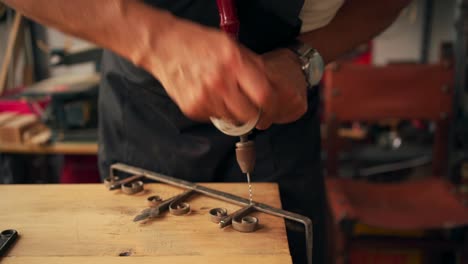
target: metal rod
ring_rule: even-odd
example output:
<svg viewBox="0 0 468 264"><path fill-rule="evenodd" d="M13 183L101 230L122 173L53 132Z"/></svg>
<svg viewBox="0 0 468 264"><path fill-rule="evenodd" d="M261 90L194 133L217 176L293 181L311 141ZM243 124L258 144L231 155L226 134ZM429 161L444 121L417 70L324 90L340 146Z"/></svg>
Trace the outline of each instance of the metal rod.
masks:
<svg viewBox="0 0 468 264"><path fill-rule="evenodd" d="M110 177L114 178L114 170L118 170L124 172L135 175L141 175L149 179L185 189L192 190L210 197L214 198L234 204L242 206L246 206L250 205L256 210L271 215L280 217L303 224L305 228L305 235L308 264L312 264L313 233L312 226L312 221L307 217L291 212L283 210L284 209L275 208L266 204L254 202L251 204L249 200L232 194L213 189L190 182L154 172L120 163L111 165L110 172Z"/></svg>
<svg viewBox="0 0 468 264"><path fill-rule="evenodd" d="M121 186L131 182L139 180L145 177L146 176L140 175L135 175L115 182L109 186L109 190L115 190L121 188Z"/></svg>

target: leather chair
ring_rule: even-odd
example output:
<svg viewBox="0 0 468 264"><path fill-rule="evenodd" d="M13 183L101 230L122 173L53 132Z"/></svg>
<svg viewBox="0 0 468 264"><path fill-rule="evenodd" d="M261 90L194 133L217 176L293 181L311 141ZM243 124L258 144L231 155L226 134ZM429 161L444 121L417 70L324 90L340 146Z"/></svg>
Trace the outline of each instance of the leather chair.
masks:
<svg viewBox="0 0 468 264"><path fill-rule="evenodd" d="M414 248L428 253L436 251L454 251L459 253L460 263L468 263L466 244L441 238L416 237L412 236L364 235L353 234L352 230L359 224L383 230L399 230L404 232L408 230L420 230L424 235L429 230L450 230L468 225L468 208L463 205L454 191L455 187L444 177L447 171L449 126L452 115L452 103L454 86L453 69L447 64L424 65L418 64L398 64L379 67L366 65L344 64L335 63L326 69L324 85L324 111L327 128L326 188L330 211L330 226L334 263L348 263L350 250L356 248ZM389 118L431 120L436 126L432 151L432 174L418 180L410 180L394 183L373 183L365 181L339 178L337 174L338 168L338 130L340 123L353 121L374 122ZM430 263L431 258L423 258L425 263Z"/></svg>

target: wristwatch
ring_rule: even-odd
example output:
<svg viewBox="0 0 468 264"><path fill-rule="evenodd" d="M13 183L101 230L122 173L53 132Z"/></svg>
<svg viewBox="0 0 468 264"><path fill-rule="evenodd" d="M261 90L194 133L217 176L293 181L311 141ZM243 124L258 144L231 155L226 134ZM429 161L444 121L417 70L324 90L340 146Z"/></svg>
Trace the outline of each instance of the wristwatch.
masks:
<svg viewBox="0 0 468 264"><path fill-rule="evenodd" d="M287 47L298 55L300 60L302 64L302 69L305 75L307 81L310 86L313 86L318 84L322 78L324 70L324 63L322 58L318 51L310 46L298 40L294 40L296 41L291 45Z"/></svg>

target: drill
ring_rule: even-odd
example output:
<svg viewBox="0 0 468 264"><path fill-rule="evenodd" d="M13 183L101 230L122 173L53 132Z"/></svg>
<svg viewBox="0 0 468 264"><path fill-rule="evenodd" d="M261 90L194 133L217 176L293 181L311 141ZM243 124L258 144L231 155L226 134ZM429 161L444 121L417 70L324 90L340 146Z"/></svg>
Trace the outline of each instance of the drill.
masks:
<svg viewBox="0 0 468 264"><path fill-rule="evenodd" d="M255 164L255 150L254 142L248 139L248 135L256 126L260 118L261 112L259 109L257 117L242 125L238 126L228 121L212 117L211 120L214 125L222 132L231 136L240 136L240 141L236 145L236 158L240 168L243 173L246 174L248 186L249 198L251 204L253 201L251 178L251 173L253 172ZM232 38L237 39L239 31L239 21L237 16L237 12L235 4L235 0L217 0L217 4L220 17L220 26L222 30L229 34Z"/></svg>
<svg viewBox="0 0 468 264"><path fill-rule="evenodd" d="M225 134L232 136L239 136L240 141L236 143L236 159L242 172L246 174L248 186L249 198L250 203L253 203L252 193L251 178L251 174L254 170L256 158L255 146L254 141L249 139L248 136L253 129L254 129L260 118L261 112L259 110L257 117L242 125L238 126L230 122L225 120L212 117L210 118L215 127Z"/></svg>

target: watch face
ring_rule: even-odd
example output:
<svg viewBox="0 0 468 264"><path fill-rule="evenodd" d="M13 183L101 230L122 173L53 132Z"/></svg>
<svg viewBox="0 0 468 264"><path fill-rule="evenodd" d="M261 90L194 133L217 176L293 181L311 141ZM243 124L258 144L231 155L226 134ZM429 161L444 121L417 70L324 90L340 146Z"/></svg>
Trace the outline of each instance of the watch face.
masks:
<svg viewBox="0 0 468 264"><path fill-rule="evenodd" d="M310 57L309 62L308 72L309 76L309 84L312 86L316 85L320 82L323 75L324 69L324 65L323 60L318 52L314 52L312 56Z"/></svg>

